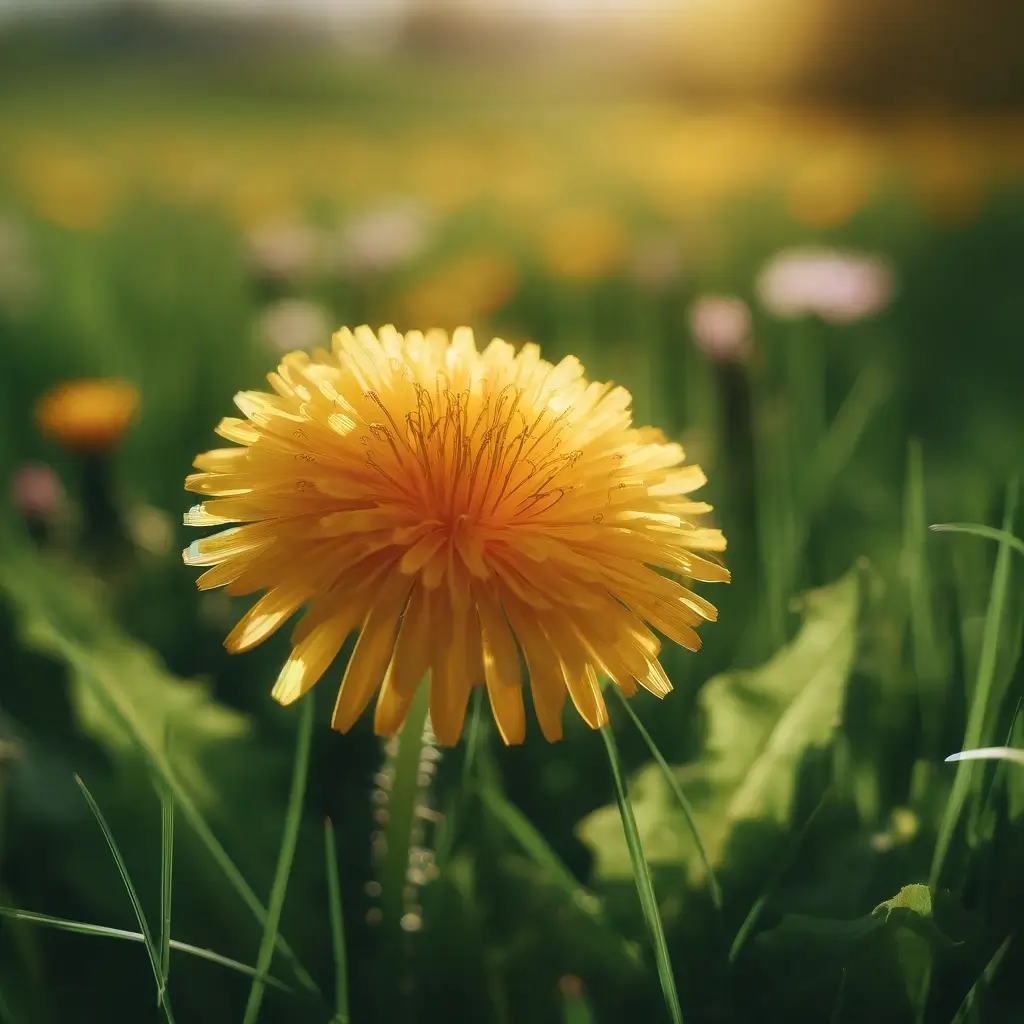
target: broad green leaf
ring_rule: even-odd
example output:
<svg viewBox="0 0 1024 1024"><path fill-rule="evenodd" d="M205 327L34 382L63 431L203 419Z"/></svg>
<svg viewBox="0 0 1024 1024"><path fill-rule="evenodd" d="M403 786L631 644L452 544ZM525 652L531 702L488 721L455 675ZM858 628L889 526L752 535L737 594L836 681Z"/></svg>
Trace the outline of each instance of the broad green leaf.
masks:
<svg viewBox="0 0 1024 1024"><path fill-rule="evenodd" d="M751 949L761 971L783 989L799 986L807 1006L831 1006L842 984L860 1007L870 1006L888 1020L911 1010L920 1020L924 1008L935 953L952 949L959 945L942 931L935 919L935 903L932 892L927 885L912 884L862 917L851 920L833 920L801 915L786 915L778 925L754 938Z"/></svg>
<svg viewBox="0 0 1024 1024"><path fill-rule="evenodd" d="M897 895L879 905L872 913L872 917L882 921L892 929L908 1002L914 1010L919 1020L923 1018L930 985L934 950L952 948L957 944L945 935L935 923L932 893L928 885L912 884L903 887Z"/></svg>
<svg viewBox="0 0 1024 1024"><path fill-rule="evenodd" d="M681 782L694 808L695 818L712 864L720 864L728 840L739 822L766 819L785 828L790 824L799 771L808 751L829 745L839 722L855 651L859 598L859 576L855 569L834 584L806 594L802 600L803 624L795 639L759 668L720 675L707 682L699 697L706 724L706 739L700 763ZM688 824L661 769L654 763L644 766L631 781L630 797L649 864L684 867L695 879L704 873ZM606 879L631 878L630 864L615 804L594 811L578 825L578 836L594 851L596 876Z"/></svg>
<svg viewBox="0 0 1024 1024"><path fill-rule="evenodd" d="M221 796L204 771L200 755L205 748L245 737L251 726L246 716L214 701L204 685L181 680L169 673L150 649L124 635L103 611L97 582L89 576L73 577L66 566L53 564L13 548L6 548L0 563L0 587L17 611L22 639L29 646L66 663L72 672L71 696L82 728L117 758L136 763L141 753L154 770L173 779L173 789L184 790L194 806L207 808L217 804ZM175 753L188 751L189 756L171 756L164 742L168 732L173 733Z"/></svg>

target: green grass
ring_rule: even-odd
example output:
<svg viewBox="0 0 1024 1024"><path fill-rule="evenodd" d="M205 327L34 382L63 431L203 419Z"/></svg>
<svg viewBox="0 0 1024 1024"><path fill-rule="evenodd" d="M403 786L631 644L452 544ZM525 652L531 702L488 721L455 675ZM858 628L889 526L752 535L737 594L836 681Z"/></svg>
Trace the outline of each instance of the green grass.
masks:
<svg viewBox="0 0 1024 1024"><path fill-rule="evenodd" d="M985 724L990 714L989 702L996 666L997 649L1009 590L1011 547L1005 539L1011 534L1017 507L1018 485L1015 479L1008 488L1003 519L1003 533L996 561L985 618L981 651L962 746L965 751L983 745ZM972 782L972 762L963 759L957 765L952 788L940 826L932 858L930 873L931 885L938 886L953 835L965 807Z"/></svg>
<svg viewBox="0 0 1024 1024"><path fill-rule="evenodd" d="M328 904L335 977L335 1014L331 1024L350 1024L348 997L348 975L340 887L338 877L338 858L333 824L328 818L325 822L325 866L328 889Z"/></svg>
<svg viewBox="0 0 1024 1024"><path fill-rule="evenodd" d="M0 907L0 916L12 920L78 934L101 938L108 938L137 943L146 944L146 936L141 932L133 932L122 929L71 920L14 908ZM210 950L172 939L168 942L170 950L181 952L250 977L257 977L257 969ZM266 984L288 994L293 991L289 986L271 975L263 975Z"/></svg>
<svg viewBox="0 0 1024 1024"><path fill-rule="evenodd" d="M231 67L108 69L88 83L71 67L18 91L0 125L6 145L0 164L0 485L28 460L53 465L68 494L68 513L42 542L30 539L8 501L0 502L0 743L1 1017L15 1022L144 1019L171 1012L192 1024L374 1024L652 1021L686 1016L687 1024L1002 1021L1024 1004L1019 948L1024 807L1019 724L1021 584L1013 476L1021 468L1024 197L992 189L956 222L931 212L931 188L982 187L971 175L986 161L962 130L949 166L892 123L878 129L886 151L874 192L848 221L818 228L792 215L820 156L844 185L842 155L875 157L846 120L795 130L741 112L683 112L669 100L548 102L544 85L411 68L374 72L356 62L325 78L277 67L237 80ZM240 388L259 387L278 356L257 333L264 309L280 297L319 303L331 323L401 321L412 288L480 249L509 257L518 277L508 301L472 316L481 334L537 340L551 359L575 350L591 379L613 378L632 390L638 417L663 427L707 472L706 497L729 538L730 587L692 586L720 607L695 653L663 640L661 657L675 689L664 701L625 705L615 742L596 739L567 705L561 743L545 744L528 709L527 742L506 750L491 723L485 689L475 690L461 743L420 780L425 686L397 750L387 822L373 821L372 789L386 757L367 717L342 737L315 720L311 699L282 713L268 693L288 647L287 628L256 650L229 658L221 641L250 599L198 593L180 560L183 475ZM127 374L142 388L142 415L109 465L111 494L126 523L157 523L154 543L126 542L123 563L100 559L82 540L82 460L41 438L31 416L36 396L67 376ZM399 196L419 196L434 210L424 250L407 264L366 279L322 267L283 281L257 278L248 262L242 222L286 215L332 230L352 214ZM815 243L881 252L898 270L893 306L861 323L773 317L756 290L757 269L778 248ZM811 642L800 670L817 679L826 623L799 616L853 565L862 565L858 610L843 632L842 692L818 719L781 711L815 693L765 670L795 634ZM558 280L540 250L550 221L576 205L610 211L624 237L620 264L594 281ZM753 310L751 359L721 363L699 348L688 326L693 302L706 294L736 295ZM8 222L23 227L41 287L36 305L8 304ZM80 212L96 186L117 191L107 221L63 228L51 204L62 180ZM423 835L433 879L407 893L410 847L419 799L444 812ZM681 270L654 285L635 272L635 250L654 239L678 246ZM928 877L931 914L896 907L881 926L872 908ZM104 846L70 779L87 776ZM281 933L286 897L288 930L302 929L302 960ZM86 922L124 922L126 890L137 924L130 930ZM332 689L345 671L340 658L320 684ZM604 814L600 843L580 823ZM389 844L383 861L370 848L377 828Z"/></svg>
<svg viewBox="0 0 1024 1024"><path fill-rule="evenodd" d="M700 857L702 864L707 875L709 890L716 909L722 911L722 890L697 826L692 808L689 801L680 785L676 774L669 765L647 730L628 701L617 687L612 687L627 715L643 739L655 762L661 769L684 815Z"/></svg>
<svg viewBox="0 0 1024 1024"><path fill-rule="evenodd" d="M161 989L166 988L170 970L171 924L173 879L174 821L174 806L173 799L165 789L161 789L161 921L159 958L161 979Z"/></svg>
<svg viewBox="0 0 1024 1024"><path fill-rule="evenodd" d="M122 855L114 837L98 805L83 780L76 775L75 780L102 832L132 905L133 911L137 920L157 987L157 1001L168 1024L173 1024L174 1018L162 968L161 953L153 940L146 916Z"/></svg>
<svg viewBox="0 0 1024 1024"><path fill-rule="evenodd" d="M253 979L244 1015L244 1024L256 1024L266 987L264 977L269 971L278 939L278 931L293 864L303 813L303 803L307 784L315 714L315 699L313 694L307 694L300 707L291 786L282 831L280 850L269 900L266 920L257 958L257 972Z"/></svg>
<svg viewBox="0 0 1024 1024"><path fill-rule="evenodd" d="M683 1016L661 915L649 868L647 864L617 749L610 727L606 726L600 730L606 748L615 786L616 799L619 809L636 886L654 952L656 969L666 1006L674 1024L682 1024Z"/></svg>

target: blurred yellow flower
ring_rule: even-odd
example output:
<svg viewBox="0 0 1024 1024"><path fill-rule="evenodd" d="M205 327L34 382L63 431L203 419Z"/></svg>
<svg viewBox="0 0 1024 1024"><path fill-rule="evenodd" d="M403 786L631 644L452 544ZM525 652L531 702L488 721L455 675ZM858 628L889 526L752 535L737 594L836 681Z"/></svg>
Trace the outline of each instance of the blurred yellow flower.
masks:
<svg viewBox="0 0 1024 1024"><path fill-rule="evenodd" d="M114 379L82 379L62 383L42 396L35 406L36 421L44 435L68 449L79 451L98 451L112 446L122 437L135 418L140 404L140 396L135 386L126 381Z"/></svg>
<svg viewBox="0 0 1024 1024"><path fill-rule="evenodd" d="M245 173L237 179L226 199L231 216L241 228L248 230L258 229L268 223L284 223L298 221L301 203L295 188L281 172L267 168L258 174L247 168Z"/></svg>
<svg viewBox="0 0 1024 1024"><path fill-rule="evenodd" d="M40 215L65 228L86 229L100 227L106 220L114 201L116 189L109 170L93 159L71 151L30 148L21 161L21 176L29 201Z"/></svg>
<svg viewBox="0 0 1024 1024"><path fill-rule="evenodd" d="M403 183L408 191L429 201L431 205L446 211L457 209L475 197L489 178L485 150L466 139L439 139L430 137L417 142L411 141L411 153L402 163L409 174Z"/></svg>
<svg viewBox="0 0 1024 1024"><path fill-rule="evenodd" d="M289 353L269 379L275 393L243 392L235 400L245 418L225 418L217 432L239 446L202 453L185 487L207 498L184 517L188 526L242 524L197 541L184 553L186 564L211 567L197 582L202 590L223 586L233 595L266 591L226 638L233 653L258 645L302 607L308 608L292 635L293 649L272 690L284 705L307 693L332 663L350 631L360 631L335 704L333 726L346 732L377 692L375 730L386 736L399 730L421 680L429 669L430 722L441 744L458 741L471 689L485 684L499 730L507 744L523 741L526 727L520 661L522 651L540 728L548 740L560 739L566 694L592 728L608 721L597 674L605 673L629 696L639 684L660 697L670 691L653 628L691 650L700 646L695 627L717 611L688 588L689 580L727 581L728 571L703 553L725 550L723 534L695 524L711 507L686 497L705 482L699 467L683 465L684 451L656 429L633 427L627 390L587 381L576 357L551 365L532 343L517 350L496 338L480 353L470 330L399 333L362 327L335 333L331 352Z"/></svg>
<svg viewBox="0 0 1024 1024"><path fill-rule="evenodd" d="M553 217L545 228L540 239L541 255L549 270L558 276L575 279L591 279L601 277L613 271L622 259L625 247L624 231L618 220L606 211L598 209L577 209L563 212Z"/></svg>
<svg viewBox="0 0 1024 1024"><path fill-rule="evenodd" d="M877 172L870 154L863 148L848 148L827 153L809 161L797 168L790 181L787 200L790 211L797 220L812 227L824 228L841 226L846 223L868 202L875 187Z"/></svg>
<svg viewBox="0 0 1024 1024"><path fill-rule="evenodd" d="M512 297L518 284L518 275L514 262L499 253L483 250L465 254L442 267L428 278L409 289L404 298L403 305L406 322L451 328L461 323L474 322L500 308Z"/></svg>

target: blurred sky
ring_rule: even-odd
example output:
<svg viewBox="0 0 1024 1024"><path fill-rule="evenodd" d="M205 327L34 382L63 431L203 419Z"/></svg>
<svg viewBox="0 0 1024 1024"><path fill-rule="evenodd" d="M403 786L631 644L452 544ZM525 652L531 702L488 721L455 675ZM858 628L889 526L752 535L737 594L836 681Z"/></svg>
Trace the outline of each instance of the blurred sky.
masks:
<svg viewBox="0 0 1024 1024"><path fill-rule="evenodd" d="M594 80L629 72L641 73L679 92L712 95L754 94L887 108L894 106L1024 107L1024 0L0 0L0 26L55 26L76 20L62 16L99 14L107 19L87 38L125 39L128 56L137 50L141 32L120 34L111 26L150 23L150 39L188 38L197 41L261 35L277 42L304 34L306 40L353 48L360 38L373 43L366 51L380 56L397 49L441 52L445 56L492 60L497 53L533 56L544 52L556 66L589 62ZM290 25L299 33L279 32Z"/></svg>
<svg viewBox="0 0 1024 1024"><path fill-rule="evenodd" d="M645 12L667 11L684 5L677 0L427 0L340 0L148 0L149 6L157 6L167 10L218 10L229 13L257 16L270 14L276 16L283 14L344 18L382 13L401 13L418 7L528 14L532 16L560 17ZM105 0L0 0L0 15L38 15L110 6Z"/></svg>

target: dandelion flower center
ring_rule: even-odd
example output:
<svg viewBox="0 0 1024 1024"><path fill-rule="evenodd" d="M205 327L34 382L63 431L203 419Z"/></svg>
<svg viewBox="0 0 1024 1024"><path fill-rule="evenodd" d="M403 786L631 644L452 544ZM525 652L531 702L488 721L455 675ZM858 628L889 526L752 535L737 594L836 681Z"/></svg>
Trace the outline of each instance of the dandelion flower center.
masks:
<svg viewBox="0 0 1024 1024"><path fill-rule="evenodd" d="M661 643L650 627L691 649L700 646L694 627L716 611L687 587L690 580L727 580L727 570L699 553L725 549L721 532L694 525L711 507L686 497L705 481L699 468L683 465L683 450L654 429L632 427L629 392L609 384L587 382L574 356L550 365L533 344L516 349L497 338L480 353L470 331L411 333L361 328L335 334L332 352L290 353L269 380L275 395L247 391L235 399L247 419L225 419L218 432L241 446L201 454L186 486L210 498L185 518L192 525L244 524L193 544L185 561L211 567L198 583L240 594L266 591L226 640L231 651L253 647L305 606L273 695L286 704L308 690L329 667L349 632L360 631L336 704L334 726L346 731L377 691L375 726L382 735L399 729L421 678L429 669L431 721L442 744L457 741L472 686L486 685L499 730L508 743L524 739L523 663L543 735L558 739L566 695L592 727L607 720L597 675L606 675L629 695L640 685L661 696L671 687L657 659Z"/></svg>

